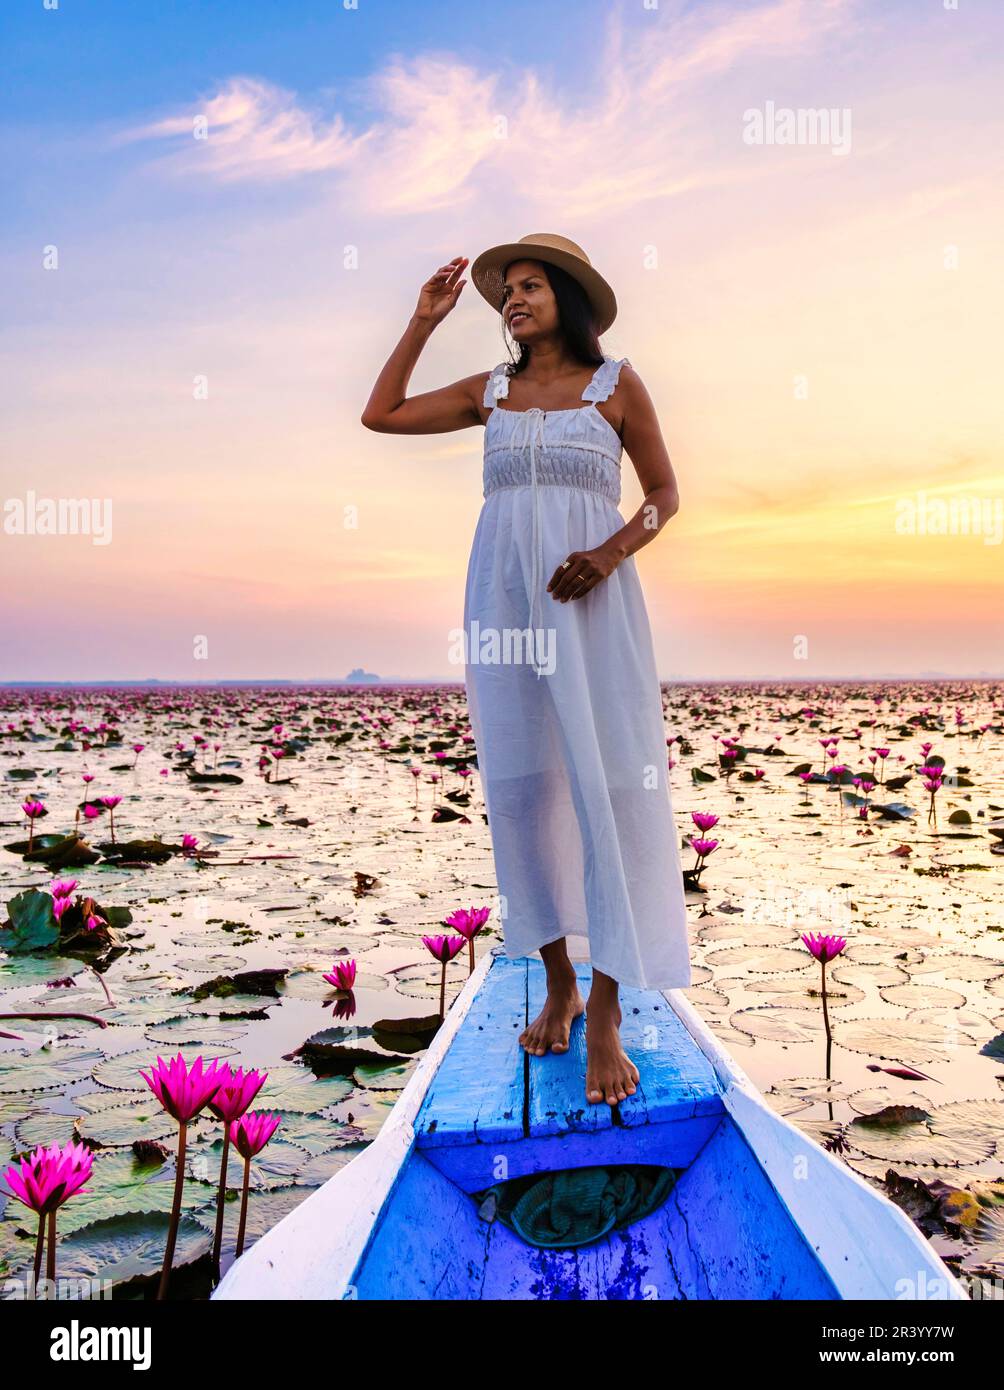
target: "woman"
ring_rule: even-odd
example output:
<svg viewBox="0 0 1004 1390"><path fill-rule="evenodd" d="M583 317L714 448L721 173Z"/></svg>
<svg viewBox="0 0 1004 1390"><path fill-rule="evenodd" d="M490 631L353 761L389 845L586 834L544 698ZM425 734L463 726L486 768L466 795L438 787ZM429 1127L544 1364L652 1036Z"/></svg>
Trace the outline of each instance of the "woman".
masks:
<svg viewBox="0 0 1004 1390"><path fill-rule="evenodd" d="M668 783L662 703L648 620L633 557L678 510L677 486L651 398L631 364L604 356L598 340L617 314L614 293L575 242L543 233L488 250L470 270L475 286L500 315L516 352L514 360L418 396L405 395L413 368L431 332L453 309L462 291L468 258L457 256L427 281L405 332L376 381L361 423L377 431L406 434L485 427L484 502L474 537L465 595L466 685L493 846L507 955L517 957L539 950L545 965L547 996L519 1040L529 1055L568 1051L573 1022L586 1013L587 1101L614 1105L636 1091L639 1073L621 1045L618 985L662 989L690 984L684 896ZM627 449L645 493L642 506L627 523L619 512L621 449ZM587 937L593 972L588 1004L580 995L567 941Z"/></svg>

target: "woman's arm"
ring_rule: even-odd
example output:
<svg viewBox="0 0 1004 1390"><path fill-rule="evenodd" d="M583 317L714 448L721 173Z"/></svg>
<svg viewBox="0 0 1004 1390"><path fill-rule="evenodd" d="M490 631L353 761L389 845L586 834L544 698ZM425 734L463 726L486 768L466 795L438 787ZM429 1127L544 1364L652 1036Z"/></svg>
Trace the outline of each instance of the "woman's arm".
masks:
<svg viewBox="0 0 1004 1390"><path fill-rule="evenodd" d="M478 390L483 391L487 376L484 372L436 390L406 399L407 387L414 367L431 333L454 307L466 282L461 276L468 258L456 257L432 276L422 288L417 307L402 336L380 373L361 417L363 426L378 432L408 434L448 432L481 423Z"/></svg>
<svg viewBox="0 0 1004 1390"><path fill-rule="evenodd" d="M624 447L634 465L644 492L643 504L624 526L593 551L570 553L571 566L564 570L558 566L547 589L559 602L582 597L611 573L622 560L650 542L679 508L678 487L654 405L640 377L630 366L624 365L619 376L617 399L623 402L621 434Z"/></svg>

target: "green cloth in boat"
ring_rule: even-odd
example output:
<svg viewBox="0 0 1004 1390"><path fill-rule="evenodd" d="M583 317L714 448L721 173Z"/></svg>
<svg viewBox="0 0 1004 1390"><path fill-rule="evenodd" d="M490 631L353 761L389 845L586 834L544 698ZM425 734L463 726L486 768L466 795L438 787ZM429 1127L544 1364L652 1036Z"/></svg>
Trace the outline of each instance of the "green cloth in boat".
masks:
<svg viewBox="0 0 1004 1390"><path fill-rule="evenodd" d="M494 1214L530 1245L547 1248L566 1248L587 1245L646 1217L666 1200L677 1180L678 1170L650 1165L617 1165L574 1169L534 1174L494 1185L474 1197L483 1206L492 1197L496 1198Z"/></svg>

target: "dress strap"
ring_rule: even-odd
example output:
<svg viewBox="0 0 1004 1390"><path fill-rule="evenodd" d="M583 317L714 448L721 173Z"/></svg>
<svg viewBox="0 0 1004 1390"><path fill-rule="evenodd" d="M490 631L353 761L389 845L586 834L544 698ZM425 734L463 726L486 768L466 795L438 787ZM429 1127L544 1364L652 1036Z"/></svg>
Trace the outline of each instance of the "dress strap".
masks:
<svg viewBox="0 0 1004 1390"><path fill-rule="evenodd" d="M582 396L582 400L594 402L606 401L613 393L617 385L621 368L625 365L630 365L628 358L618 360L606 355L604 361L597 370Z"/></svg>
<svg viewBox="0 0 1004 1390"><path fill-rule="evenodd" d="M503 363L495 367L487 379L483 400L483 405L487 408L493 408L499 399L504 399L508 397L510 377L507 368L509 364Z"/></svg>

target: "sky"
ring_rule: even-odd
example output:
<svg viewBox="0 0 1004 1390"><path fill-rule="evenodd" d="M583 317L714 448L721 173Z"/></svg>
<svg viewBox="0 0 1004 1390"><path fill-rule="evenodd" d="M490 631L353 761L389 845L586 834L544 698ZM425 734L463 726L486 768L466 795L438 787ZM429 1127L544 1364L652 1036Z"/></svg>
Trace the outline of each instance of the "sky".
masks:
<svg viewBox="0 0 1004 1390"><path fill-rule="evenodd" d="M620 311L603 349L631 361L653 397L681 489L681 511L636 558L663 680L1004 673L1004 394L1001 390L1002 110L999 67L1004 15L998 0L752 0L747 4L641 0L510 0L504 7L425 0L125 3L36 0L4 6L0 36L9 77L0 112L8 198L0 241L6 311L1 331L0 680L340 678L355 667L397 679L463 679L449 659L482 492L482 430L426 437L375 435L358 422L374 378L406 325L422 282L446 259L541 230L572 237L616 288ZM418 361L410 389L426 391L505 360L499 318L469 285ZM89 534L30 534L30 518L61 499L92 499ZM823 140L784 142L784 113L833 113ZM621 514L631 516L643 494L625 454Z"/></svg>

